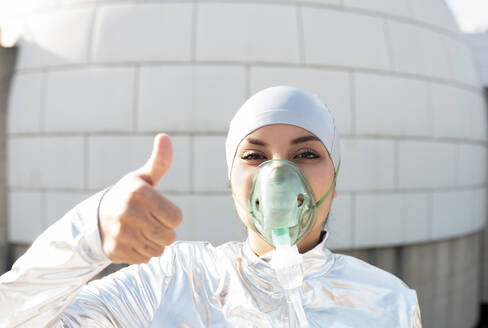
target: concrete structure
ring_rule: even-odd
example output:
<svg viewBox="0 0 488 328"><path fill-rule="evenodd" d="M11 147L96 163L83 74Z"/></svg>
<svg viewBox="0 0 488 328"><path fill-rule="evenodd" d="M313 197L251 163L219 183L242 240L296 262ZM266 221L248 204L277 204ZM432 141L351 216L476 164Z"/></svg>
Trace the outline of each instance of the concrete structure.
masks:
<svg viewBox="0 0 488 328"><path fill-rule="evenodd" d="M245 230L236 217L226 179L224 140L228 122L238 107L255 91L275 84L291 84L317 93L332 108L342 139L343 164L330 223L330 248L354 254L397 274L418 291L425 327L472 327L477 320L480 279L477 256L486 215L486 153L487 125L486 108L472 56L446 5L440 0L359 1L351 0L268 1L117 1L47 0L35 2L37 7L27 15L25 32L18 44L20 51L10 98L8 125L9 238L15 245L25 245L78 202L144 163L150 152L153 135L163 130L171 135L175 146L174 165L157 187L182 207L185 219L179 231L179 239L206 239L216 243L245 238ZM224 220L226 229L218 229Z"/></svg>
<svg viewBox="0 0 488 328"><path fill-rule="evenodd" d="M482 34L466 34L465 37L474 55L475 61L480 78L480 82L484 88L486 102L488 103L488 33ZM481 269L480 271L483 278L481 282L481 303L483 304L482 311L482 321L488 324L488 230L486 227L482 236L482 249L480 261L481 265Z"/></svg>
<svg viewBox="0 0 488 328"><path fill-rule="evenodd" d="M3 48L0 44L0 272L4 272L9 268L10 260L8 249L7 218L7 195L6 156L6 117L8 101L8 96L12 77L14 69L17 50L16 48ZM1 29L0 31L0 41L1 39Z"/></svg>

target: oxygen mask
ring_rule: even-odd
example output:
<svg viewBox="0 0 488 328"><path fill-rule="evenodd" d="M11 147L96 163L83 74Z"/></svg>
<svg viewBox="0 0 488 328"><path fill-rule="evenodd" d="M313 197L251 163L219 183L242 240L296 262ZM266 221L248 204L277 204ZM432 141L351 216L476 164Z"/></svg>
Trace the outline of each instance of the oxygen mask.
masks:
<svg viewBox="0 0 488 328"><path fill-rule="evenodd" d="M317 215L317 207L327 198L335 184L336 176L327 192L317 203L310 184L296 163L287 160L273 159L261 163L256 169L253 176L248 194L246 207L235 197L239 206L248 213L248 222L250 227L275 248L279 245L295 245L307 235L315 223Z"/></svg>

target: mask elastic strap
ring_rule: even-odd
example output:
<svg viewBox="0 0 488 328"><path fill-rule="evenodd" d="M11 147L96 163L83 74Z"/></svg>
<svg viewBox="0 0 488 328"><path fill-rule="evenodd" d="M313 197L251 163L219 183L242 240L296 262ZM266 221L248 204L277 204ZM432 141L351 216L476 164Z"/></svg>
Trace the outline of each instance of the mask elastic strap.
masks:
<svg viewBox="0 0 488 328"><path fill-rule="evenodd" d="M336 173L335 174L334 178L330 187L326 194L315 204L316 207L320 206L320 205L327 197L332 190L332 189L335 185L336 179L338 175L340 169L341 163L341 159L340 157Z"/></svg>

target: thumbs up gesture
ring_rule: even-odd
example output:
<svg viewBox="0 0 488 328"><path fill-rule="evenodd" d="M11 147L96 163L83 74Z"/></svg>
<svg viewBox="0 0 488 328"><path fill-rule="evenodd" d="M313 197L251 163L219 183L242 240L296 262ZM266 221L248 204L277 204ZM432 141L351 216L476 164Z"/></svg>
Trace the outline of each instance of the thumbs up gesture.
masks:
<svg viewBox="0 0 488 328"><path fill-rule="evenodd" d="M140 168L125 175L105 193L101 201L99 209L99 226L103 249L106 255L115 263L127 263L131 264L148 262L150 258L162 255L165 246L170 244L177 238L174 229L182 222L182 213L181 209L158 192L155 187L171 166L173 155L172 143L168 135L162 133L155 136L152 154L146 163Z"/></svg>

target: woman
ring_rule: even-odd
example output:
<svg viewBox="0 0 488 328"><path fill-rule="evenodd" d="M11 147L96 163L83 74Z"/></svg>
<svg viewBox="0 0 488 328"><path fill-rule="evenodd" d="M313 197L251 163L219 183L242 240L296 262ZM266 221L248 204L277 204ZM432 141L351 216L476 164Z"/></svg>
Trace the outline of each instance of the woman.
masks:
<svg viewBox="0 0 488 328"><path fill-rule="evenodd" d="M393 275L352 257L333 253L326 248L327 233L324 229L332 201L336 195L335 184L340 167L339 140L333 117L327 107L315 96L297 88L280 86L260 91L247 100L231 121L226 141L226 154L229 178L238 214L248 229L248 239L243 242L229 242L217 247L205 242L174 242L174 229L181 221L181 212L178 207L156 191L154 187L170 166L172 158L171 141L163 133L156 137L152 156L142 168L128 174L115 184L79 204L40 236L23 257L16 262L11 271L0 277L0 326L40 327L45 326L80 327L322 327L422 327L416 293ZM137 263L99 280L85 283L112 262Z"/></svg>

